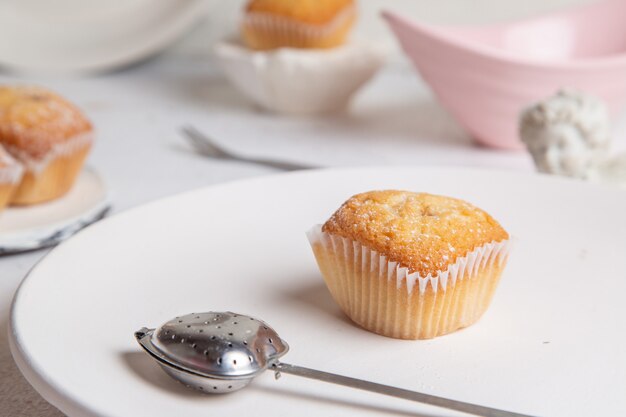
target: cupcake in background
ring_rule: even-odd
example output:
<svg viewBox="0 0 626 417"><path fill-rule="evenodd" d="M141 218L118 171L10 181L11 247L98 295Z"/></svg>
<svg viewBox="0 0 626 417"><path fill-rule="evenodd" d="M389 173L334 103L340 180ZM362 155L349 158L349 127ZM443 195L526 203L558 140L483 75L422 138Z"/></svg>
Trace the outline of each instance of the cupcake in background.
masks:
<svg viewBox="0 0 626 417"><path fill-rule="evenodd" d="M216 55L226 77L245 95L261 107L278 113L293 114L313 114L328 113L345 108L356 92L373 77L384 62L384 54L379 46L368 43L348 40L349 33L356 20L356 7L353 0L250 0L243 11L241 26L241 41L226 41L218 43L215 49Z"/></svg>
<svg viewBox="0 0 626 417"><path fill-rule="evenodd" d="M20 164L0 145L0 212L8 205L11 198L18 186L22 176L23 170Z"/></svg>
<svg viewBox="0 0 626 417"><path fill-rule="evenodd" d="M44 88L27 86L0 86L0 143L6 150L23 168L23 176L11 196L10 205L29 205L48 201L60 197L70 190L92 145L93 137L93 127L78 108L60 96Z"/></svg>
<svg viewBox="0 0 626 417"><path fill-rule="evenodd" d="M304 48L329 48L338 46L343 44L356 19L356 8L353 0L251 0L246 7L241 29L243 39L249 48L259 50L265 50L283 47Z"/></svg>

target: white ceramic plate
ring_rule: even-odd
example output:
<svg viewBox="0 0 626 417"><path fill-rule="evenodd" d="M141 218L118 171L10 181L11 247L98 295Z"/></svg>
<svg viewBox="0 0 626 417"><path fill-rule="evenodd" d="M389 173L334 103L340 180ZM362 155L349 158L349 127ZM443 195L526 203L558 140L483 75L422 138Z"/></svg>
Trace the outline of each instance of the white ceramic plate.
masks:
<svg viewBox="0 0 626 417"><path fill-rule="evenodd" d="M25 207L9 208L0 213L0 254L4 254L36 249L51 246L67 238L88 225L102 218L110 208L110 201L105 185L96 172L90 169L85 169L77 179L75 184L68 194L61 198L48 203Z"/></svg>
<svg viewBox="0 0 626 417"><path fill-rule="evenodd" d="M159 201L99 222L58 247L29 274L16 295L12 312L10 338L14 357L27 378L42 395L70 416L232 416L263 415L333 416L406 415L445 416L460 414L287 375L276 381L268 371L244 390L228 396L206 396L187 389L168 378L136 344L132 333L144 325L155 326L181 313L228 310L254 315L269 322L292 347L284 361L466 401L543 416L626 415L625 295L626 245L626 193L565 180L503 172L448 169L387 168L305 172L255 179L204 189ZM427 341L404 341L382 337L356 327L341 314L323 284L304 233L312 224L324 221L349 195L365 190L391 187L440 193L465 198L492 213L518 239L493 304L479 323L455 334Z"/></svg>
<svg viewBox="0 0 626 417"><path fill-rule="evenodd" d="M110 69L130 64L145 58L159 51L176 39L192 26L206 11L208 0L60 0L49 2L38 0L7 0L0 3L0 65L16 70L34 72L90 72Z"/></svg>

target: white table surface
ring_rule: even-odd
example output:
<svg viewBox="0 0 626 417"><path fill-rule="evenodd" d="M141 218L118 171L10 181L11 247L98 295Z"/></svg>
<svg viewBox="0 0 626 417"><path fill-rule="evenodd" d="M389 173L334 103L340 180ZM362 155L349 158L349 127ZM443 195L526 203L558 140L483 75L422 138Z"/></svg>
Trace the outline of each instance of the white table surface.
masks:
<svg viewBox="0 0 626 417"><path fill-rule="evenodd" d="M526 154L490 150L473 145L471 140L433 99L429 91L407 62L397 57L360 93L349 110L341 114L323 118L291 118L265 113L252 105L232 88L215 68L203 38L216 35L209 23L190 35L190 40L176 46L172 51L150 61L116 73L97 77L73 78L24 77L0 75L0 82L24 82L45 85L64 94L83 108L96 125L99 138L88 163L99 171L113 191L115 213L154 199L221 182L274 173L270 168L204 159L190 151L177 131L182 124L193 124L232 149L247 154L294 160L322 166L446 164L532 171L532 163ZM0 415L56 416L61 414L42 399L25 381L12 361L6 338L11 299L21 280L32 266L46 254L47 249L24 254L0 257ZM619 136L626 137L626 118L622 117L616 128ZM482 6L502 3L481 1ZM471 12L477 16L484 11L479 8ZM567 2L555 0L554 5Z"/></svg>

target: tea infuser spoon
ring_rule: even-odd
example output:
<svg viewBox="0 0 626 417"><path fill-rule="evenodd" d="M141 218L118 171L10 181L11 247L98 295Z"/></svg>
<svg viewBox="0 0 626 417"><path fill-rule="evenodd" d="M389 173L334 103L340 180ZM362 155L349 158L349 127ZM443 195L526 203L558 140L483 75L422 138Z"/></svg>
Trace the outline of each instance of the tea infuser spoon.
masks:
<svg viewBox="0 0 626 417"><path fill-rule="evenodd" d="M262 321L249 316L230 312L209 312L205 313L193 313L175 318L155 329L142 328L134 334L140 345L156 360L166 373L186 386L208 393L229 393L243 388L256 376L268 369L274 371L277 379L281 372L351 387L486 417L530 417L530 416L435 396L280 362L279 358L288 352L289 347L272 328Z"/></svg>

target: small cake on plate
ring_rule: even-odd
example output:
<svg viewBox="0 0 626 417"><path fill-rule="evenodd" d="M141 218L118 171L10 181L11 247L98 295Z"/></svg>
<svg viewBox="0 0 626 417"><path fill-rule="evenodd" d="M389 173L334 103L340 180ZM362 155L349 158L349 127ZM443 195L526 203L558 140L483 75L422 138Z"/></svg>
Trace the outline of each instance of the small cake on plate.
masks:
<svg viewBox="0 0 626 417"><path fill-rule="evenodd" d="M371 42L345 41L356 18L356 9L354 0L250 0L244 10L241 25L242 43L237 40L219 42L214 50L225 75L241 92L263 108L279 113L287 114L308 115L337 112L345 108L358 90L374 76L385 61L386 50Z"/></svg>
<svg viewBox="0 0 626 417"><path fill-rule="evenodd" d="M281 47L306 48L326 48L333 47L343 44L356 18L356 9L353 0L250 0L246 7L241 29L242 35L246 45L252 49L261 50L273 49Z"/></svg>
<svg viewBox="0 0 626 417"><path fill-rule="evenodd" d="M77 107L58 95L44 88L25 86L0 86L0 144L24 167L24 174L9 203L17 205L28 205L48 201L64 195L72 186L92 145L93 137L92 125Z"/></svg>
<svg viewBox="0 0 626 417"><path fill-rule="evenodd" d="M23 170L20 164L0 145L0 211L4 209L8 204L22 177Z"/></svg>
<svg viewBox="0 0 626 417"><path fill-rule="evenodd" d="M390 337L406 339L426 339L450 333L475 323L486 310L493 296L508 255L509 235L496 220L482 210L462 200L431 194L389 190L368 192L356 195L347 200L323 226L316 226L309 233L309 239L322 274L333 297L345 313L356 323L366 329Z"/></svg>

